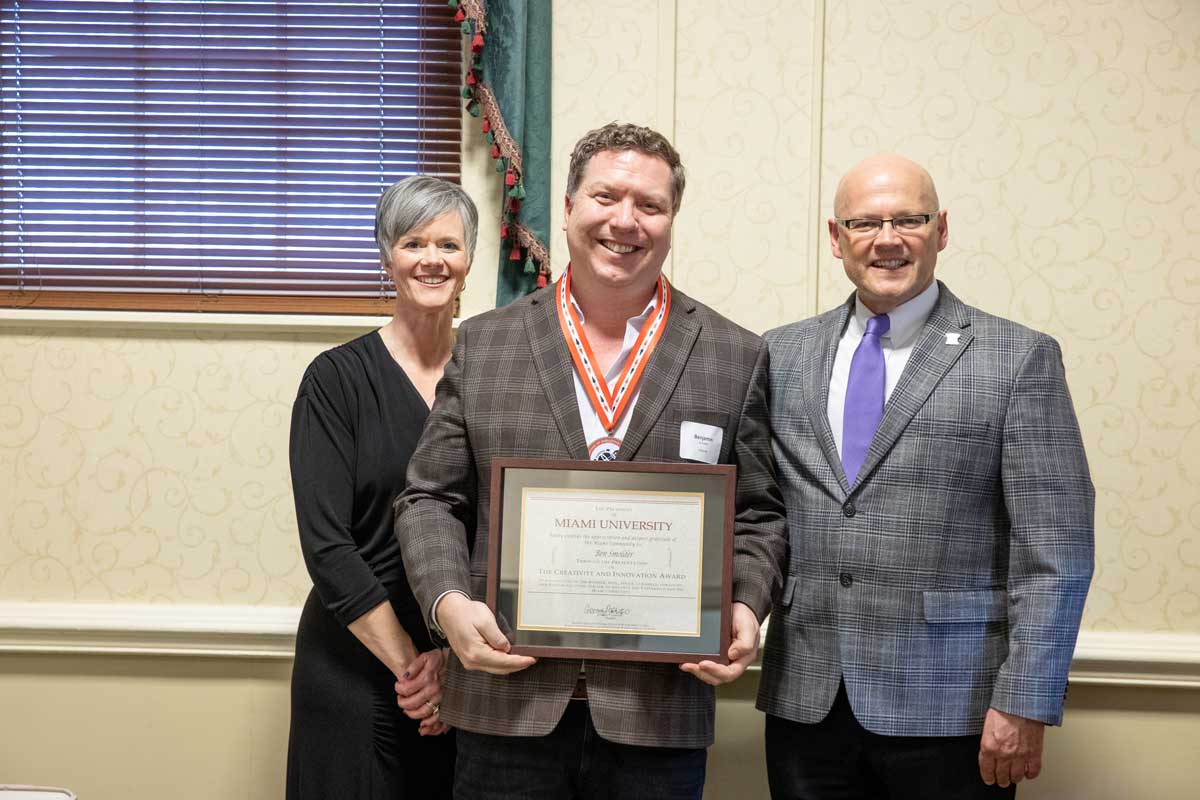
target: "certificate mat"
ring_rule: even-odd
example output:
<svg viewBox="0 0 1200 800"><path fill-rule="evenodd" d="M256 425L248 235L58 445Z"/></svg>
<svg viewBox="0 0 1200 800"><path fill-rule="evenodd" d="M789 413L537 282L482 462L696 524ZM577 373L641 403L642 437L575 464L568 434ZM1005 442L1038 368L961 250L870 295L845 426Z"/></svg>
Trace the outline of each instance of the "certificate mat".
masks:
<svg viewBox="0 0 1200 800"><path fill-rule="evenodd" d="M700 632L701 600L702 536L704 493L698 492L588 490L523 487L516 629L698 636Z"/></svg>
<svg viewBox="0 0 1200 800"><path fill-rule="evenodd" d="M732 571L733 500L736 483L734 466L678 463L603 462L498 458L493 461L486 597L515 653L538 656L679 662L705 660L727 662Z"/></svg>

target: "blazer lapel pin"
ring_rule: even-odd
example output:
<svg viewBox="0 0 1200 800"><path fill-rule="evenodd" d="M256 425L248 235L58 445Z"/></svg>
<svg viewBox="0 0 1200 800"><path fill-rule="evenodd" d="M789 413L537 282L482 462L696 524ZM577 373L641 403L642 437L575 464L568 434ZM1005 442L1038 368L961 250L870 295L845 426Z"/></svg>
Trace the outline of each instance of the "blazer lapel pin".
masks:
<svg viewBox="0 0 1200 800"><path fill-rule="evenodd" d="M945 336L946 336L946 345L958 345L960 338L961 334L956 332L947 332Z"/></svg>

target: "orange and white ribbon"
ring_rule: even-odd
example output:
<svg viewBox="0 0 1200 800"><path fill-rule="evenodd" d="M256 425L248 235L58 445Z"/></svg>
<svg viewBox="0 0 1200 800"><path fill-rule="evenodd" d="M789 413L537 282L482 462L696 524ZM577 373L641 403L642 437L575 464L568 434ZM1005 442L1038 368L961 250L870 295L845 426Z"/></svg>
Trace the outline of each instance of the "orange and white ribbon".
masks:
<svg viewBox="0 0 1200 800"><path fill-rule="evenodd" d="M570 264L559 281L558 298L558 314L560 325L586 393L604 428L610 434L615 430L627 409L650 356L661 338L669 312L671 297L670 285L661 275L656 286L657 306L654 313L645 321L614 390L610 392L608 384L597 372L597 364L583 327L571 302L570 285Z"/></svg>

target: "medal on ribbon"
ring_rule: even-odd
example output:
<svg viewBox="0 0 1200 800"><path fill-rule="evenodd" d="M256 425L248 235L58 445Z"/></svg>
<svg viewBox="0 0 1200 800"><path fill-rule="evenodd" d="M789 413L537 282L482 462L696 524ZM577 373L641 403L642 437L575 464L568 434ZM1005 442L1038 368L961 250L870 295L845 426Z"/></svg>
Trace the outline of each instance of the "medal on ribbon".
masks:
<svg viewBox="0 0 1200 800"><path fill-rule="evenodd" d="M585 392L604 429L610 435L597 440L589 450L589 456L594 460L613 460L621 441L612 436L628 408L649 358L661 338L669 312L671 297L670 284L660 275L656 288L657 304L654 312L643 324L625 367L612 392L603 377L598 374L598 366L583 327L570 300L570 264L559 281L557 310L561 328Z"/></svg>

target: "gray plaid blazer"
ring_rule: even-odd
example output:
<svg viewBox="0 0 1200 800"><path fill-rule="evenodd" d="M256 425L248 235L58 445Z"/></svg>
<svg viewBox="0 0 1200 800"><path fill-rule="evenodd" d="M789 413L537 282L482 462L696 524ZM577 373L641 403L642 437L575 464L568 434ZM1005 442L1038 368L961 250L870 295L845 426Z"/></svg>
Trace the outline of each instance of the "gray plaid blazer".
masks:
<svg viewBox="0 0 1200 800"><path fill-rule="evenodd" d="M787 508L791 547L789 576L769 624L757 708L792 721L813 723L826 716L842 678L856 717L866 729L883 735L979 735L987 707L1060 725L1065 686L1093 564L1094 493L1057 343L1052 338L963 304L942 284L940 295L890 399L853 490L847 484L827 417L828 385L838 344L853 308L854 298L828 313L766 333L771 356L770 403L774 449Z"/></svg>
<svg viewBox="0 0 1200 800"><path fill-rule="evenodd" d="M461 590L478 600L484 599L490 505L490 463L496 456L588 459L573 382L573 365L557 320L553 286L463 323L423 435L409 465L407 488L396 501L396 528L407 576L427 620L432 602L448 590ZM762 620L781 586L787 546L782 502L775 480L766 407L768 352L763 341L675 289L666 329L642 376L640 394L617 460L680 462L680 423L687 420L720 426L725 432L719 462L737 465L733 599L747 604ZM713 741L715 705L713 689L672 665L592 660L585 665L591 713L597 731L607 739L627 744L703 748ZM563 715L580 671L580 661L542 658L535 666L507 677L467 671L451 658L440 716L449 724L472 732L533 737L549 733Z"/></svg>

